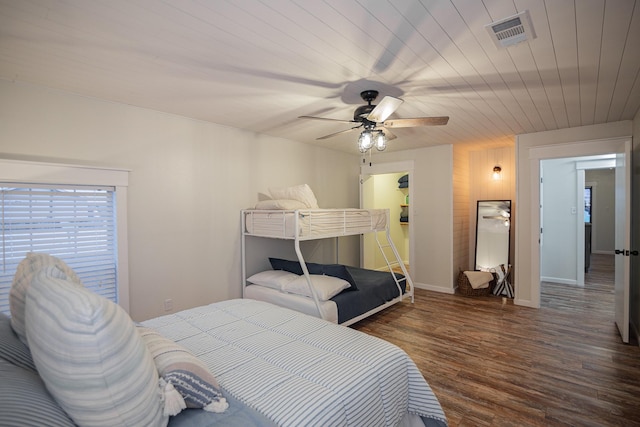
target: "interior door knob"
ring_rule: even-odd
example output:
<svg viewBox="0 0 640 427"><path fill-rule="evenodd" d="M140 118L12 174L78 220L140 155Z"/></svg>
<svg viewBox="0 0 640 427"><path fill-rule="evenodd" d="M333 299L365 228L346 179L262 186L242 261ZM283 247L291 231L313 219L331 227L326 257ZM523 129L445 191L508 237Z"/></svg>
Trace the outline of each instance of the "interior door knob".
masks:
<svg viewBox="0 0 640 427"><path fill-rule="evenodd" d="M633 251L630 251L630 254L634 256L638 256L639 255L639 251L635 250L631 250Z"/></svg>
<svg viewBox="0 0 640 427"><path fill-rule="evenodd" d="M621 250L616 249L615 252L616 255L623 254L624 254L624 250L625 249Z"/></svg>

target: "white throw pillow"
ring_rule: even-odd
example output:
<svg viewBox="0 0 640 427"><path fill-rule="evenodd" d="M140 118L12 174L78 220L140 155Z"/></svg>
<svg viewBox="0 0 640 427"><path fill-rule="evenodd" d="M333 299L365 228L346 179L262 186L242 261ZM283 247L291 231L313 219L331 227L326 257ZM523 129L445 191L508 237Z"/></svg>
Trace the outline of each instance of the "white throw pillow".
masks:
<svg viewBox="0 0 640 427"><path fill-rule="evenodd" d="M16 270L9 295L9 299L11 315L11 326L19 338L24 344L28 345L25 330L25 311L26 295L30 285L36 273L46 266L56 266L57 270L52 274L58 274L58 278L68 279L73 283L79 286L83 286L82 282L76 274L65 262L58 258L44 253L39 253L29 252L26 256L19 264Z"/></svg>
<svg viewBox="0 0 640 427"><path fill-rule="evenodd" d="M305 184L295 186L282 188L270 188L269 191L272 199L282 199L297 200L305 204L306 207L312 209L318 209L319 207L315 196L310 187L306 184Z"/></svg>
<svg viewBox="0 0 640 427"><path fill-rule="evenodd" d="M282 199L271 199L267 200L260 201L255 205L255 209L260 209L267 210L271 209L276 210L293 210L309 208L306 204L298 200Z"/></svg>
<svg viewBox="0 0 640 427"><path fill-rule="evenodd" d="M325 301L328 300L339 293L343 290L349 288L350 284L345 280L336 277L323 275L318 275L310 274L312 285L319 300ZM309 297L312 297L305 275L302 275L284 285L282 290L286 292Z"/></svg>
<svg viewBox="0 0 640 427"><path fill-rule="evenodd" d="M26 333L33 359L40 375L50 393L76 424L83 426L166 426L169 418L163 415L163 406L159 385L159 376L152 357L130 318L122 308L110 301L65 279L60 279L53 265L44 268L35 275L27 292L26 311Z"/></svg>
<svg viewBox="0 0 640 427"><path fill-rule="evenodd" d="M247 281L253 284L263 286L281 291L286 284L300 277L299 275L283 270L267 270L255 274L248 278Z"/></svg>

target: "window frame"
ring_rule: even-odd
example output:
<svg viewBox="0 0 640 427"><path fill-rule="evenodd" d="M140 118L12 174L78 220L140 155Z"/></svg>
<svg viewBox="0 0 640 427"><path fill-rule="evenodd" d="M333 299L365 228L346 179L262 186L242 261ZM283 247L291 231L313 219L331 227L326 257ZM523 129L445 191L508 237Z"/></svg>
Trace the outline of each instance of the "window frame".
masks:
<svg viewBox="0 0 640 427"><path fill-rule="evenodd" d="M129 170L103 167L28 161L18 160L0 159L0 181L9 183L59 185L75 185L106 186L115 187L115 195L116 225L118 304L128 313L130 305L129 291L127 205L128 178Z"/></svg>

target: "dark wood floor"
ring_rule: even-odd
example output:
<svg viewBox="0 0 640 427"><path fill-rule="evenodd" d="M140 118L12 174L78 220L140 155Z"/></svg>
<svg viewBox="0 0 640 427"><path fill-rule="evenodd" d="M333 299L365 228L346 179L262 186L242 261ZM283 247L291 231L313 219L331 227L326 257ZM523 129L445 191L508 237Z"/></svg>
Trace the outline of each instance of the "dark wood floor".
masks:
<svg viewBox="0 0 640 427"><path fill-rule="evenodd" d="M593 255L591 271L586 275L586 287L542 283L541 309L516 306L509 299L504 306L500 297L469 297L416 290L415 305L405 301L352 326L357 329L385 339L401 347L413 358L439 399L451 426L640 426L640 347L622 344L614 323L613 256Z"/></svg>

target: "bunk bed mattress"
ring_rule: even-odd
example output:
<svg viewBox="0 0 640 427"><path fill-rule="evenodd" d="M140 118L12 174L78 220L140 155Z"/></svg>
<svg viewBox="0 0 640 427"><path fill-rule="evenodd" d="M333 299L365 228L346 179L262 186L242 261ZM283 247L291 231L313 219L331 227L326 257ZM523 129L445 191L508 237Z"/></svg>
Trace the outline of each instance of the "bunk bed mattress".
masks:
<svg viewBox="0 0 640 427"><path fill-rule="evenodd" d="M341 324L371 311L400 296L397 285L389 272L372 270L349 266L345 266L356 285L356 290L348 289L341 292L329 300L319 302L325 320ZM298 311L309 315L318 317L318 312L314 300L309 297L283 292L279 290L255 284L248 284L244 290L244 297L267 302ZM402 280L404 276L396 273L403 295L406 291L406 281Z"/></svg>
<svg viewBox="0 0 640 427"><path fill-rule="evenodd" d="M244 292L245 292L243 297L268 302L283 307L291 309L313 316L318 316L318 310L313 299L308 297L282 292L278 290L258 285L252 284L246 286ZM335 302L331 300L321 301L321 308L324 319L334 323L338 323L338 308Z"/></svg>
<svg viewBox="0 0 640 427"><path fill-rule="evenodd" d="M293 238L297 237L316 238L360 234L373 231L381 231L385 230L387 223L386 209L316 209L314 210L280 211L268 210L251 210L245 211L245 232L250 235L280 238ZM296 230L296 218L298 218L298 230Z"/></svg>
<svg viewBox="0 0 640 427"><path fill-rule="evenodd" d="M342 323L364 314L400 296L397 285L389 272L378 271L360 268L356 267L346 266L353 279L357 286L357 291L344 291L332 298L338 307L338 323ZM399 283L403 293L406 292L406 280ZM396 274L398 280L405 277L400 274Z"/></svg>
<svg viewBox="0 0 640 427"><path fill-rule="evenodd" d="M246 299L238 299L216 303L145 321L143 325L157 330L162 334L186 347L204 362L215 375L226 392L281 426L335 426L356 425L395 426L409 413L422 417L425 424L446 425L446 420L440 404L420 372L406 353L394 345L369 335L268 303Z"/></svg>

